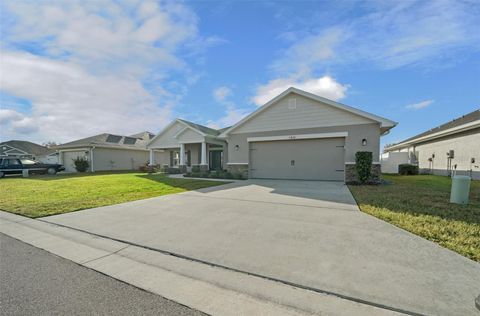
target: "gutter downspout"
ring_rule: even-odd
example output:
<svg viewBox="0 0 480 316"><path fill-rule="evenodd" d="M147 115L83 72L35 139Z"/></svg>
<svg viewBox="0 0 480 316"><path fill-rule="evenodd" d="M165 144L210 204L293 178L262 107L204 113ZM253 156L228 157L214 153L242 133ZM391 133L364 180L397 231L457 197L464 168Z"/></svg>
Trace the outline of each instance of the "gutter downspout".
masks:
<svg viewBox="0 0 480 316"><path fill-rule="evenodd" d="M94 155L93 156L93 151L95 148L95 146L92 146L90 152L90 156L91 168L91 172L94 172L94 163L93 159Z"/></svg>

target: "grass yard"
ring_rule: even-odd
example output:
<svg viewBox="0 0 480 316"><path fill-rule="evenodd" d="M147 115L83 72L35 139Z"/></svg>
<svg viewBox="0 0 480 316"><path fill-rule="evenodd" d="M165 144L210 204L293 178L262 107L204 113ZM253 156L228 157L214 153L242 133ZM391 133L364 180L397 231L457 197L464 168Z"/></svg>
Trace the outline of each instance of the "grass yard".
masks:
<svg viewBox="0 0 480 316"><path fill-rule="evenodd" d="M223 182L187 179L174 179L158 174L135 173L107 173L58 175L54 176L32 176L31 178L7 177L0 179L0 209L9 212L34 218L120 203L203 188L223 184Z"/></svg>
<svg viewBox="0 0 480 316"><path fill-rule="evenodd" d="M470 205L458 205L449 203L451 179L446 177L427 175L408 176L384 175L384 179L392 181L393 184L374 186L349 186L350 189L362 211L372 215L443 246L474 260L480 262L480 181L471 181Z"/></svg>

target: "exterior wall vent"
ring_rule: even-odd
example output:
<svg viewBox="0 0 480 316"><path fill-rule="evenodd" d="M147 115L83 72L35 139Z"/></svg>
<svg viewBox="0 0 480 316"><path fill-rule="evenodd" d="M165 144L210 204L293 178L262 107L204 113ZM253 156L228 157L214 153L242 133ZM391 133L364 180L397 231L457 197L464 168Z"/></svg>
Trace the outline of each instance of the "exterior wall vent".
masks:
<svg viewBox="0 0 480 316"><path fill-rule="evenodd" d="M291 109L295 109L297 108L296 99L297 98L290 98L289 101L288 108Z"/></svg>

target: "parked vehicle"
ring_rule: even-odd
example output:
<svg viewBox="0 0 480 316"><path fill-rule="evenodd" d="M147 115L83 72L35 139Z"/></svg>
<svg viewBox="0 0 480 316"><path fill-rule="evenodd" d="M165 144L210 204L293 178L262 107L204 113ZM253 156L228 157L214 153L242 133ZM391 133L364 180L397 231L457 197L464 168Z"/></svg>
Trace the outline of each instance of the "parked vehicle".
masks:
<svg viewBox="0 0 480 316"><path fill-rule="evenodd" d="M28 169L29 173L48 174L53 175L60 171L66 170L61 164L48 164L34 161L29 159L9 158L2 157L4 158L0 158L0 178L3 178L7 174L22 174L23 170Z"/></svg>

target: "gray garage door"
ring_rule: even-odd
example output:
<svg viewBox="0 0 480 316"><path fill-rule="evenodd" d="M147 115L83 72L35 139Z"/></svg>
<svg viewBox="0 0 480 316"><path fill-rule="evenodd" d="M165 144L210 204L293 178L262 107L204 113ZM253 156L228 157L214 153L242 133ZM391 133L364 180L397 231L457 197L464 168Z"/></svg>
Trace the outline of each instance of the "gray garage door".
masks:
<svg viewBox="0 0 480 316"><path fill-rule="evenodd" d="M279 141L250 142L250 174L252 178L287 179L316 180L331 180L344 181L344 138L327 138L325 139L291 140Z"/></svg>

